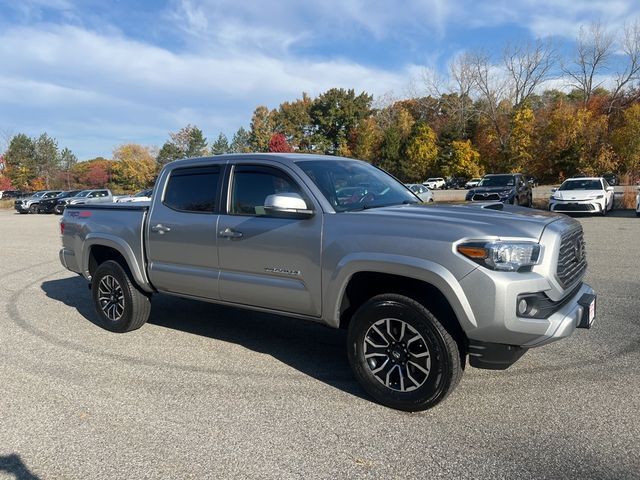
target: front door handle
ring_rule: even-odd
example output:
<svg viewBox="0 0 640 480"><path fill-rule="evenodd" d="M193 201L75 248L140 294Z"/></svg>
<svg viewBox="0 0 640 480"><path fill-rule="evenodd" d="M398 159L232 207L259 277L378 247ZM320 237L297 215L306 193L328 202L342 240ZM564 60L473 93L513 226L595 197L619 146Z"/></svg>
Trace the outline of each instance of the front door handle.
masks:
<svg viewBox="0 0 640 480"><path fill-rule="evenodd" d="M242 234L244 233L236 231L228 227L219 232L219 236L223 238L236 239L240 238L244 235Z"/></svg>
<svg viewBox="0 0 640 480"><path fill-rule="evenodd" d="M151 226L151 231L154 232L161 234L163 234L170 231L172 229L169 227L165 226L161 224L156 224L158 225Z"/></svg>

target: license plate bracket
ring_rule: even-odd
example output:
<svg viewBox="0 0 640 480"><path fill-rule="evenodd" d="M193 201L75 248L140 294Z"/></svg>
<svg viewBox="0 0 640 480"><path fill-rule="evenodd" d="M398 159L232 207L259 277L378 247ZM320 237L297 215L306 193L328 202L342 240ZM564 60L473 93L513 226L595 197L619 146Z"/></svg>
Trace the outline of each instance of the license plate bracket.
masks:
<svg viewBox="0 0 640 480"><path fill-rule="evenodd" d="M577 326L577 328L582 328L589 329L593 323L595 319L596 315L596 294L583 294L579 300L578 299L578 304L583 307L582 310L582 314Z"/></svg>

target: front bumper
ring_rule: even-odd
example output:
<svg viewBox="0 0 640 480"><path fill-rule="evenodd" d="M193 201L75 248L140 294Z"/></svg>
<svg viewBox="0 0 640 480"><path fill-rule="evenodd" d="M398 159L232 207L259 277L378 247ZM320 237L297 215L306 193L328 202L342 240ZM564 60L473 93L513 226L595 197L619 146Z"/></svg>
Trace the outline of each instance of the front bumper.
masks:
<svg viewBox="0 0 640 480"><path fill-rule="evenodd" d="M492 271L481 267L475 270L461 280L460 284L475 315L475 326L465 331L470 341L476 341L519 346L525 348L541 346L569 336L580 323L585 308L578 303L584 294L594 295L594 291L590 286L584 283L570 285L562 296L558 288L552 285L549 273L539 274L535 272L523 273ZM547 318L531 318L518 316L517 311L518 296L542 292L549 296L555 307L551 309Z"/></svg>
<svg viewBox="0 0 640 480"><path fill-rule="evenodd" d="M554 212L563 213L602 213L603 209L603 205L602 200L594 199L590 199L588 200L550 200L549 205L549 210Z"/></svg>
<svg viewBox="0 0 640 480"><path fill-rule="evenodd" d="M30 205L22 203L20 204L14 204L14 207L16 211L29 211L29 209Z"/></svg>

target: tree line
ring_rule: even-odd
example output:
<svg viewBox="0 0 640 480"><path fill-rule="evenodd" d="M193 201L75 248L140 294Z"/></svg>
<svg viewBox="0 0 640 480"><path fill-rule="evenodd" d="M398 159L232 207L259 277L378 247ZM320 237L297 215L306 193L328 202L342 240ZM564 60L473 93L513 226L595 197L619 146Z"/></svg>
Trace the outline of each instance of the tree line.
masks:
<svg viewBox="0 0 640 480"><path fill-rule="evenodd" d="M33 189L110 185L115 191L130 191L150 185L163 165L179 158L246 152L294 152L339 155L367 160L407 182L421 181L430 176L476 177L489 172L522 172L554 184L572 175L611 172L637 177L640 170L640 26L636 22L614 36L597 23L580 30L572 57L561 58L551 43L542 40L506 47L498 60L479 50L461 55L451 62L446 76L426 74L416 89L424 92L401 100L377 99L365 92L357 93L352 89L332 88L313 98L306 94L271 109L263 105L255 108L248 128L240 127L230 139L222 132L209 142L197 126L188 125L170 134L160 149L133 144L117 146L111 159L98 158L80 163L68 149L58 149L57 142L45 133L34 139L20 133L12 138L4 155L4 171L0 173L0 184ZM559 88L547 88L551 81Z"/></svg>

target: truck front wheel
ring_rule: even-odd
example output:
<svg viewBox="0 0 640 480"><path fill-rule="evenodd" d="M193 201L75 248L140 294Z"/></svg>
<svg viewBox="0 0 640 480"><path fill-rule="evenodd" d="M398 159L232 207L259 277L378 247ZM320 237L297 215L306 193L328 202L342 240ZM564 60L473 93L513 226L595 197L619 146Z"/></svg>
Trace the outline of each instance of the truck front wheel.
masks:
<svg viewBox="0 0 640 480"><path fill-rule="evenodd" d="M459 349L455 340L432 313L420 303L405 296L393 294L383 294L372 298L360 307L350 322L348 336L348 358L355 376L363 388L378 402L392 408L407 411L420 411L433 407L445 398L456 387L463 373Z"/></svg>
<svg viewBox="0 0 640 480"><path fill-rule="evenodd" d="M96 312L98 316L100 326L114 332L128 332L139 328L147 321L151 308L149 296L140 291L132 281L127 271L117 261L109 260L99 265L92 277L92 296Z"/></svg>

